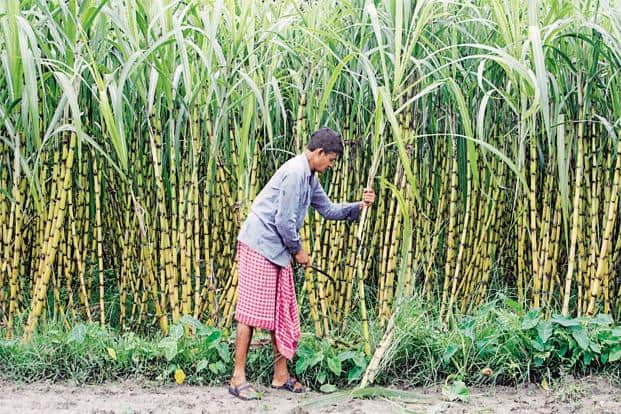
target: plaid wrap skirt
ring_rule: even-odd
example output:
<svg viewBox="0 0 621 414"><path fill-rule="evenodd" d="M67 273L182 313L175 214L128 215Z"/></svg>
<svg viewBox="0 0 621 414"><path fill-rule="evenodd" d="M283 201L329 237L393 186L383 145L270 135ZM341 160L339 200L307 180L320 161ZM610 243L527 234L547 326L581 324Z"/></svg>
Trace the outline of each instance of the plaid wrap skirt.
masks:
<svg viewBox="0 0 621 414"><path fill-rule="evenodd" d="M287 268L283 268L273 263L257 252L251 249L242 242L238 242L237 254L238 272L237 300L235 318L239 322L254 327L275 332L276 345L279 352L286 358L292 360L300 337L300 324L291 263Z"/></svg>

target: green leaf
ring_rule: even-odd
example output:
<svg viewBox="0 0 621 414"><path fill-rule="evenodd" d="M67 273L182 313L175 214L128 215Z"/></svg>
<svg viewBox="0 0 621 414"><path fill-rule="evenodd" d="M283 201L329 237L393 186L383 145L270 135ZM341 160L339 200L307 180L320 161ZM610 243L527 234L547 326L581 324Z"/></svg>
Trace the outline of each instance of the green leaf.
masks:
<svg viewBox="0 0 621 414"><path fill-rule="evenodd" d="M79 324L73 327L68 336L68 342L70 343L74 343L81 344L84 342L86 335L87 331L87 327L84 323L79 323Z"/></svg>
<svg viewBox="0 0 621 414"><path fill-rule="evenodd" d="M197 373L202 371L208 368L209 364L209 361L202 359L197 364L196 371Z"/></svg>
<svg viewBox="0 0 621 414"><path fill-rule="evenodd" d="M174 359L177 353L177 341L170 337L166 337L159 342L158 347L164 350L166 360L170 362Z"/></svg>
<svg viewBox="0 0 621 414"><path fill-rule="evenodd" d="M458 345L453 344L449 344L446 350L443 355L443 359L444 363L449 363L450 360L454 354L458 351L459 347Z"/></svg>
<svg viewBox="0 0 621 414"><path fill-rule="evenodd" d="M178 366L175 364L171 364L167 366L166 372L165 376L168 377L177 369L178 369Z"/></svg>
<svg viewBox="0 0 621 414"><path fill-rule="evenodd" d="M600 345L594 342L591 342L589 348L590 346L591 351L598 354L601 353L601 349Z"/></svg>
<svg viewBox="0 0 621 414"><path fill-rule="evenodd" d="M97 7L90 7L81 15L82 25L82 30L87 33L89 29L94 20L97 15L108 1L109 0L102 0Z"/></svg>
<svg viewBox="0 0 621 414"><path fill-rule="evenodd" d="M309 365L311 367L313 367L323 361L324 357L324 355L320 352L316 352L313 356L311 360L310 358Z"/></svg>
<svg viewBox="0 0 621 414"><path fill-rule="evenodd" d="M191 316L187 315L186 316L182 316L179 321L179 322L182 326L184 325L188 325L196 329L197 331L203 328L204 328L203 324L198 320Z"/></svg>
<svg viewBox="0 0 621 414"><path fill-rule="evenodd" d="M567 344L566 343L562 343L556 351L557 356L562 358L563 357L567 354L567 352L569 349Z"/></svg>
<svg viewBox="0 0 621 414"><path fill-rule="evenodd" d="M184 329L182 325L180 324L176 324L171 327L169 334L169 337L177 341L184 335Z"/></svg>
<svg viewBox="0 0 621 414"><path fill-rule="evenodd" d="M364 369L367 367L368 361L365 355L361 352L357 352L353 359L354 364L358 367Z"/></svg>
<svg viewBox="0 0 621 414"><path fill-rule="evenodd" d="M615 362L621 359L621 345L615 345L617 346L613 347L609 354L608 361L611 362Z"/></svg>
<svg viewBox="0 0 621 414"><path fill-rule="evenodd" d="M547 321L539 321L538 325L537 326L538 337L541 341L542 344L545 344L552 335L553 331L553 325L551 322Z"/></svg>
<svg viewBox="0 0 621 414"><path fill-rule="evenodd" d="M364 368L360 366L355 366L349 370L348 375L348 383L351 383L360 379L361 378L364 371Z"/></svg>
<svg viewBox="0 0 621 414"><path fill-rule="evenodd" d="M535 350L541 352L545 351L545 348L543 344L541 343L539 338L538 338L534 340L531 340L531 344Z"/></svg>
<svg viewBox="0 0 621 414"><path fill-rule="evenodd" d="M336 357L332 357L327 359L328 368L337 376L339 376L341 372L341 360Z"/></svg>
<svg viewBox="0 0 621 414"><path fill-rule="evenodd" d="M613 320L611 316L606 314L602 314L600 313L595 317L589 320L589 324L591 324L601 326L607 326L613 324Z"/></svg>
<svg viewBox="0 0 621 414"><path fill-rule="evenodd" d="M324 384L326 379L327 374L325 370L324 372L323 369L317 376L317 380L320 384Z"/></svg>
<svg viewBox="0 0 621 414"><path fill-rule="evenodd" d="M550 319L550 322L558 324L564 327L580 326L580 322L576 319L575 319L560 315L556 315Z"/></svg>
<svg viewBox="0 0 621 414"><path fill-rule="evenodd" d="M340 352L337 357L342 362L352 359L356 356L356 352L354 351L342 351L344 352Z"/></svg>
<svg viewBox="0 0 621 414"><path fill-rule="evenodd" d="M220 342L216 347L216 349L222 361L226 363L230 362L231 358L230 357L230 352L227 344L222 342Z"/></svg>
<svg viewBox="0 0 621 414"><path fill-rule="evenodd" d="M222 332L218 330L213 330L210 334L206 335L206 337L204 340L204 346L209 349L210 349L216 346L220 343L221 335L222 337Z"/></svg>
<svg viewBox="0 0 621 414"><path fill-rule="evenodd" d="M551 140L551 132L550 109L549 97L547 81L547 73L545 65L545 59L540 32L536 22L538 22L536 13L538 1L528 0L528 17L529 15L528 39L532 48L533 58L536 75L537 96L539 99L547 138Z"/></svg>
<svg viewBox="0 0 621 414"><path fill-rule="evenodd" d="M300 356L296 362L296 365L295 370L297 375L301 374L308 368L310 364L310 360L308 357Z"/></svg>
<svg viewBox="0 0 621 414"><path fill-rule="evenodd" d="M540 314L538 310L531 310L525 315L523 321L522 319L521 326L520 326L522 330L529 330L537 326L538 323L540 318Z"/></svg>
<svg viewBox="0 0 621 414"><path fill-rule="evenodd" d="M222 361L217 361L217 362L209 364L209 370L215 374L220 374L225 372L226 371L226 367Z"/></svg>
<svg viewBox="0 0 621 414"><path fill-rule="evenodd" d="M574 338L581 349L584 350L588 349L590 344L590 341L587 335L583 329L577 329L572 332L573 339Z"/></svg>
<svg viewBox="0 0 621 414"><path fill-rule="evenodd" d="M460 381L454 381L450 386L446 385L443 386L442 394L447 397L450 401L454 401L459 400L463 402L468 402L469 398L469 391L464 382Z"/></svg>
<svg viewBox="0 0 621 414"><path fill-rule="evenodd" d="M334 385L332 384L325 384L320 387L320 391L324 393L331 393L336 391L337 389L338 388Z"/></svg>
<svg viewBox="0 0 621 414"><path fill-rule="evenodd" d="M519 314L523 314L524 310L522 306L516 301L508 297L504 296L503 300L506 306L507 306Z"/></svg>

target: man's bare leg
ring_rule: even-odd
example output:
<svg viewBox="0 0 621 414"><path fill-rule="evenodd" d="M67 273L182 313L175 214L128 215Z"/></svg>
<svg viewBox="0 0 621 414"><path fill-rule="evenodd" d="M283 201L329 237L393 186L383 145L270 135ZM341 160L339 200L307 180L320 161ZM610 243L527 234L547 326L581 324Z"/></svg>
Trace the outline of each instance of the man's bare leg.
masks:
<svg viewBox="0 0 621 414"><path fill-rule="evenodd" d="M252 337L253 331L253 327L247 325L239 322L237 324L235 351L235 364L233 374L230 383L231 387L239 387L247 382L245 370L246 364L247 354ZM241 391L239 395L246 398L255 393L254 389L249 388Z"/></svg>
<svg viewBox="0 0 621 414"><path fill-rule="evenodd" d="M277 350L275 335L274 331L271 331L272 344L273 348L274 356L274 374L272 382L272 387L279 387L285 384L289 378L289 375L287 365L287 359ZM295 381L294 388L296 390L301 391L305 388L299 382Z"/></svg>

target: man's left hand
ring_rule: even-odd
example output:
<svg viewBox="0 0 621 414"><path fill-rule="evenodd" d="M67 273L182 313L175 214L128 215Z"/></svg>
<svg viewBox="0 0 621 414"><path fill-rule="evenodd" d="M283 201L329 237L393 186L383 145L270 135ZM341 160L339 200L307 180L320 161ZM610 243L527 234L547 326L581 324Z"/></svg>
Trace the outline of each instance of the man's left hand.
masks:
<svg viewBox="0 0 621 414"><path fill-rule="evenodd" d="M363 195L362 200L360 203L360 208L369 207L375 200L375 192L370 188L365 188L363 191Z"/></svg>

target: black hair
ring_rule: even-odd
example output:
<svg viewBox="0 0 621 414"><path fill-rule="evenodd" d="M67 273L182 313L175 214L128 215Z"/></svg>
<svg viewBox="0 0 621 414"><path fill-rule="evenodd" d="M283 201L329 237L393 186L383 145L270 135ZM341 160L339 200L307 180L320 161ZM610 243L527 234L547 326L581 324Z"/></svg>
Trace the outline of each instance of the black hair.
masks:
<svg viewBox="0 0 621 414"><path fill-rule="evenodd" d="M326 153L335 153L339 156L342 156L344 149L341 137L336 131L326 127L322 127L313 133L307 147L311 151L321 148Z"/></svg>

